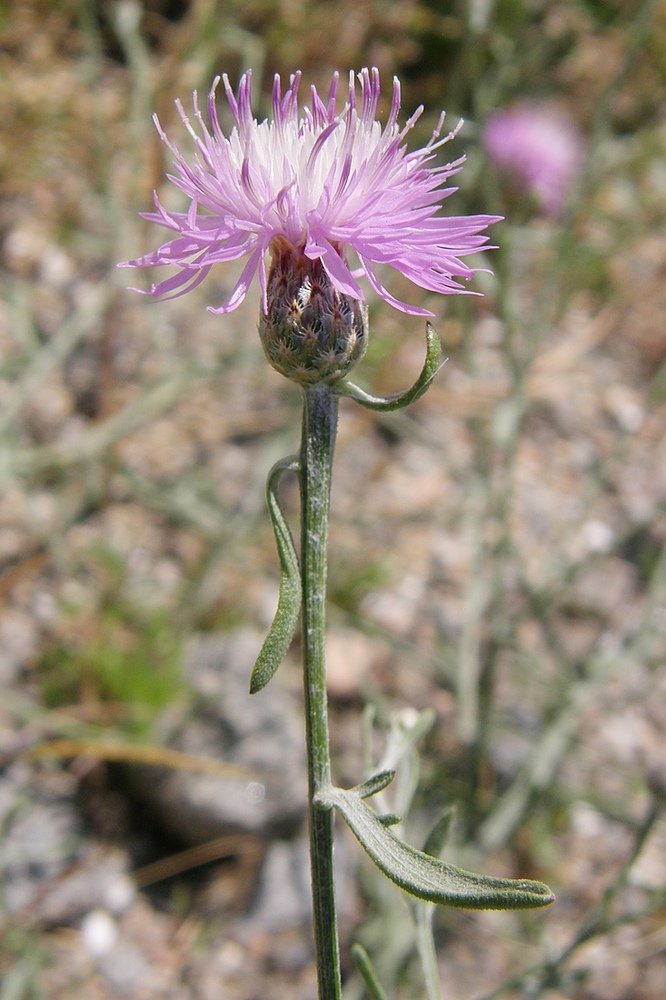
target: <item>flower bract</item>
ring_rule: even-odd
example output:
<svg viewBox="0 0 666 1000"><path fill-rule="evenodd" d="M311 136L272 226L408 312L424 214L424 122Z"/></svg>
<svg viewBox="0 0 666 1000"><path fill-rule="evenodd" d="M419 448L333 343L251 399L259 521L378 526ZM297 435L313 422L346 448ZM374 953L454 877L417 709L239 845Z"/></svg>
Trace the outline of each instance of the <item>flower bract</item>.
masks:
<svg viewBox="0 0 666 1000"><path fill-rule="evenodd" d="M320 260L331 282L340 294L359 300L366 298L358 279L365 276L371 287L386 301L407 314L432 315L427 309L398 300L381 284L375 266L390 265L420 287L433 292L449 294L468 290L464 284L474 272L464 259L487 245L486 227L498 218L490 215L448 216L440 213L442 200L457 190L446 182L461 168L464 157L445 164L436 163L436 152L456 131L440 138L444 115L426 146L409 152L404 140L424 109L419 108L403 126L399 127L400 84L394 77L390 110L384 127L376 119L380 92L379 71L364 69L356 76L350 73L345 103L337 101L338 74L334 75L326 100L312 86L309 106L298 109L299 72L292 76L283 95L279 75L274 78L271 118L260 122L252 115L249 71L243 74L235 95L225 74L222 79L235 124L226 136L220 126L215 101L217 78L209 94L206 125L194 93L194 118L192 123L178 101L179 114L194 143L194 154L188 158L169 140L155 117L158 132L173 156L174 173L167 176L190 201L186 212L167 211L155 194L155 211L143 216L171 231L174 236L157 249L122 266L176 265L178 272L152 286L147 294L163 297L180 296L200 283L215 265L243 258L246 262L226 301L210 311L223 313L233 311L243 300L254 277L258 272L264 313L267 307L266 253L285 241L311 260Z"/></svg>

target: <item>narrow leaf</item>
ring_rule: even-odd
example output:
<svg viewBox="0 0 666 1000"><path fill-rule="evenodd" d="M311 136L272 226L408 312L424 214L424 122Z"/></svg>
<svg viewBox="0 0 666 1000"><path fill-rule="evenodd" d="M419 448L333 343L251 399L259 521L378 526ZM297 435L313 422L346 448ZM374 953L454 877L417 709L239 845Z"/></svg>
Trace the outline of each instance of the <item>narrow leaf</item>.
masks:
<svg viewBox="0 0 666 1000"><path fill-rule="evenodd" d="M368 798L384 790L391 782L395 776L395 770L383 770L373 776L354 788L353 791L361 798Z"/></svg>
<svg viewBox="0 0 666 1000"><path fill-rule="evenodd" d="M426 1000L440 1000L442 994L436 950L433 932L433 916L436 908L434 904L418 899L414 899L412 910L415 923L416 944L422 968L426 993Z"/></svg>
<svg viewBox="0 0 666 1000"><path fill-rule="evenodd" d="M367 408L377 411L388 412L404 408L422 396L427 390L443 363L441 359L442 348L438 337L430 323L426 323L426 334L427 344L426 357L422 371L414 384L405 392L385 397L373 396L354 384L349 382L339 383L336 389L340 394L348 396Z"/></svg>
<svg viewBox="0 0 666 1000"><path fill-rule="evenodd" d="M383 826L388 827L397 825L402 822L402 816L396 813L384 813L382 814L376 814L379 821Z"/></svg>
<svg viewBox="0 0 666 1000"><path fill-rule="evenodd" d="M425 853L434 857L440 857L446 845L450 833L451 827L455 814L455 806L447 806L441 813L430 832L427 838L423 849Z"/></svg>
<svg viewBox="0 0 666 1000"><path fill-rule="evenodd" d="M351 953L357 969L362 978L370 999L371 1000L387 1000L386 994L380 984L367 952L357 941L351 948Z"/></svg>
<svg viewBox="0 0 666 1000"><path fill-rule="evenodd" d="M471 873L455 867L414 848L396 836L355 792L331 787L317 797L320 804L335 807L345 820L367 853L388 878L411 895L439 904L474 909L518 909L546 906L555 899L546 884L530 880L513 880Z"/></svg>
<svg viewBox="0 0 666 1000"><path fill-rule="evenodd" d="M270 681L285 655L294 636L301 606L301 580L299 564L291 532L278 501L277 488L280 477L285 471L298 471L300 467L297 457L288 457L277 462L270 471L267 482L267 500L279 557L281 574L277 609L269 632L263 644L251 675L250 694L257 693Z"/></svg>

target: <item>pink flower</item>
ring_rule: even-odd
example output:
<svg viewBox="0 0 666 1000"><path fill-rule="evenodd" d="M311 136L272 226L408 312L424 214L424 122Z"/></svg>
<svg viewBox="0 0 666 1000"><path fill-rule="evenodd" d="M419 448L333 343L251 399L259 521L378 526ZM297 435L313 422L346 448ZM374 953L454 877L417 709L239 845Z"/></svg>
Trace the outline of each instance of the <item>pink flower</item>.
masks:
<svg viewBox="0 0 666 1000"><path fill-rule="evenodd" d="M483 141L492 160L509 174L513 175L520 187L529 191L537 198L540 207L547 214L556 215L561 212L579 169L583 150L582 139L573 123L558 111L546 106L532 105L518 105L509 109L496 111L488 117L483 134Z"/></svg>
<svg viewBox="0 0 666 1000"><path fill-rule="evenodd" d="M474 271L461 259L481 249L488 240L481 232L498 218L489 215L450 217L437 214L442 200L457 189L443 186L461 167L464 157L445 165L434 165L435 151L455 133L439 138L444 116L426 146L409 153L403 140L423 111L420 107L401 129L397 123L401 87L394 77L391 109L384 129L375 119L380 90L378 70L363 69L358 76L362 95L357 105L354 73L350 73L347 99L341 111L336 111L337 72L324 102L312 86L310 103L298 118L297 95L301 73L293 75L283 96L278 75L274 79L271 120L256 122L250 104L250 71L243 74L235 97L225 74L222 79L236 124L227 137L221 130L215 105L216 78L208 98L209 132L193 94L195 128L176 101L182 121L194 140L196 152L189 162L167 138L155 117L157 131L172 153L175 173L168 178L191 200L187 212L168 212L154 196L156 211L144 216L176 234L154 251L120 266L145 267L174 263L180 271L150 288L148 294L173 298L199 285L214 265L246 257L245 267L226 301L212 312L230 312L242 302L255 273L259 273L264 313L267 306L264 256L280 237L313 261L319 258L334 288L359 301L365 297L357 278L363 275L382 298L407 314L432 315L428 310L396 300L379 282L374 265L389 264L422 288L445 294L466 291L457 279L468 280ZM360 266L351 271L345 253L352 249Z"/></svg>

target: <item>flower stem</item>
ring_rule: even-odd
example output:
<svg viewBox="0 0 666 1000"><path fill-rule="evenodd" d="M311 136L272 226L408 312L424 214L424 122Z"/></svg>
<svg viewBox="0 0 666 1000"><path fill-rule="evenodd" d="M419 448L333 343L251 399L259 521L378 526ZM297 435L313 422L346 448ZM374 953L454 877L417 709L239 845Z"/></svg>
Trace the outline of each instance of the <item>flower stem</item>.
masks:
<svg viewBox="0 0 666 1000"><path fill-rule="evenodd" d="M309 810L310 854L315 952L320 1000L339 1000L341 993L340 966L333 878L333 814L331 808L314 802L317 794L326 790L331 784L325 667L327 541L332 463L337 424L338 397L328 384L318 383L304 388L303 423L300 466L301 510L301 564L303 595L302 630Z"/></svg>

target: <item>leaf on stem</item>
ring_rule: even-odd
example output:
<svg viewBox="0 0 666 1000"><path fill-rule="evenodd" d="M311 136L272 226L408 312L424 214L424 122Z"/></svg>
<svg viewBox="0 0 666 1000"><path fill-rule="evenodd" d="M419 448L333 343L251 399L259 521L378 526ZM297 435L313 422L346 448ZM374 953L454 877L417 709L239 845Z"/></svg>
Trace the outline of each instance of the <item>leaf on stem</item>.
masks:
<svg viewBox="0 0 666 1000"><path fill-rule="evenodd" d="M404 408L422 396L426 391L443 364L441 357L442 350L441 343L430 323L426 323L426 338L427 344L426 357L422 371L414 384L405 392L386 397L373 396L351 382L341 382L334 388L342 395L346 395L367 408L383 412L388 412Z"/></svg>
<svg viewBox="0 0 666 1000"><path fill-rule="evenodd" d="M439 858L446 845L450 832L452 823L455 816L455 806L447 806L441 813L430 832L425 842L423 849L424 853Z"/></svg>
<svg viewBox="0 0 666 1000"><path fill-rule="evenodd" d="M394 826L400 824L402 821L403 817L396 813L383 813L381 814L376 814L379 821L383 826Z"/></svg>
<svg viewBox="0 0 666 1000"><path fill-rule="evenodd" d="M317 796L317 802L321 805L336 808L371 858L390 880L412 895L438 904L473 909L520 909L546 906L555 899L551 891L544 883L530 880L514 880L471 873L455 867L410 846L383 824L380 817L367 805L356 791L331 787Z"/></svg>
<svg viewBox="0 0 666 1000"><path fill-rule="evenodd" d="M391 782L395 776L395 770L388 769L381 771L354 788L353 791L362 799L370 797L384 790Z"/></svg>
<svg viewBox="0 0 666 1000"><path fill-rule="evenodd" d="M250 682L250 694L257 693L269 682L286 654L295 632L301 606L301 578L299 564L291 532L278 501L277 488L280 477L285 471L299 471L300 464L297 458L292 456L281 460L274 465L269 474L267 482L267 500L279 557L281 574L277 609L268 634L263 644L253 669Z"/></svg>

